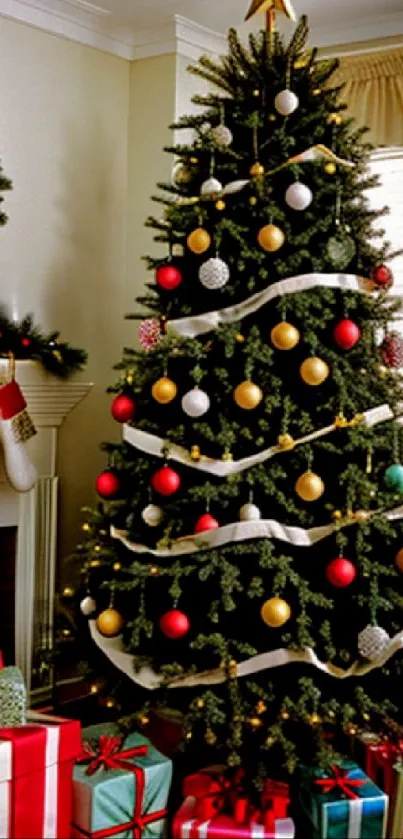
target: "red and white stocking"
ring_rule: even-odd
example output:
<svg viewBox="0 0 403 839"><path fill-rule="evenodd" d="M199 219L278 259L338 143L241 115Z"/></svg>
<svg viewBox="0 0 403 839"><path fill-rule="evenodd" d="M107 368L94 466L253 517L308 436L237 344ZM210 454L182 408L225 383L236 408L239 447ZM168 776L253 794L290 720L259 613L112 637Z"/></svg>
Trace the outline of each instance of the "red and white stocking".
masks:
<svg viewBox="0 0 403 839"><path fill-rule="evenodd" d="M10 483L17 492L26 492L32 489L36 481L36 470L31 461L25 444L37 432L26 409L26 402L17 382L12 378L9 382L0 387L0 438L3 448L5 470Z"/></svg>

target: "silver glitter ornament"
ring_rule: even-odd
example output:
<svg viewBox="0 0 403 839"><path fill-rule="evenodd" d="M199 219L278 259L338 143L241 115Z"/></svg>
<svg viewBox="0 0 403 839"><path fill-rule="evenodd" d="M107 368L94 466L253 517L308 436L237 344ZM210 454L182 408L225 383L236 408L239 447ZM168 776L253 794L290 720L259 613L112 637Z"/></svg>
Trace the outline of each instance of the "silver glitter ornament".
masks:
<svg viewBox="0 0 403 839"><path fill-rule="evenodd" d="M87 596L80 602L80 610L84 616L89 617L95 613L97 609L97 605L95 600L91 596Z"/></svg>
<svg viewBox="0 0 403 839"><path fill-rule="evenodd" d="M261 519L261 511L255 504L251 503L246 503L241 507L239 511L239 515L240 521L256 521Z"/></svg>
<svg viewBox="0 0 403 839"><path fill-rule="evenodd" d="M224 261L217 257L213 257L206 261L199 269L199 277L200 281L205 288L209 290L216 290L225 286L229 280L230 276L229 266Z"/></svg>
<svg viewBox="0 0 403 839"><path fill-rule="evenodd" d="M143 520L148 526L152 527L156 527L160 525L162 521L164 514L162 509L158 506L153 504L148 504L143 510L141 514Z"/></svg>
<svg viewBox="0 0 403 839"><path fill-rule="evenodd" d="M292 91L288 89L285 89L276 96L274 103L275 108L277 112L283 116L289 116L298 108L299 104L299 100L297 95Z"/></svg>
<svg viewBox="0 0 403 839"><path fill-rule="evenodd" d="M390 642L390 638L386 630L378 626L369 625L358 635L358 649L361 656L371 661L375 661L384 653Z"/></svg>
<svg viewBox="0 0 403 839"><path fill-rule="evenodd" d="M233 135L229 128L223 124L221 124L213 128L211 133L214 140L217 144L226 147L230 146L233 140Z"/></svg>

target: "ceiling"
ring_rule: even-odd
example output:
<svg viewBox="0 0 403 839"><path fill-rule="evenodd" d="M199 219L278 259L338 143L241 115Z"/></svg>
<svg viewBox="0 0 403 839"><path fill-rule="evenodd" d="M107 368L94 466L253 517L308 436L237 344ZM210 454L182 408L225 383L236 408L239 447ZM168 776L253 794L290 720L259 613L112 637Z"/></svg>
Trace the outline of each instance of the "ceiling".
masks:
<svg viewBox="0 0 403 839"><path fill-rule="evenodd" d="M257 15L245 25L244 19L250 0L0 0L0 14L121 56L130 60L175 51L194 59L200 55L200 51L218 53L223 51L223 35L229 27L234 26L241 30L241 34L264 24L263 16ZM397 43L403 42L403 0L292 0L297 15L308 14L310 26L310 43L319 47L330 47L388 38ZM278 14L278 26L287 33L292 31L294 25Z"/></svg>
<svg viewBox="0 0 403 839"><path fill-rule="evenodd" d="M175 14L181 15L199 24L223 33L231 26L239 26L243 21L249 0L193 0L96 0L97 5L111 11L115 17L139 27L161 24ZM403 20L403 0L332 0L292 0L297 15L309 14L312 30L327 28L330 39L335 26L339 31L341 24L345 27L347 36L351 22L358 27L364 23L372 22L375 30L389 23L392 27L399 17ZM403 32L403 24L400 29L390 33Z"/></svg>

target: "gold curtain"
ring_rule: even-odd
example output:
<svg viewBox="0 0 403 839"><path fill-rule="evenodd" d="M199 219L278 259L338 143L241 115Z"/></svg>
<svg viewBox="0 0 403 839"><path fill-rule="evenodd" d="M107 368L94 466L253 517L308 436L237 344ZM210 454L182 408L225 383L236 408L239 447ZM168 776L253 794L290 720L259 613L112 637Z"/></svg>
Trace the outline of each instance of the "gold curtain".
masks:
<svg viewBox="0 0 403 839"><path fill-rule="evenodd" d="M403 146L403 47L379 52L342 58L340 67L330 82L346 83L341 97L348 105L348 113L356 118L359 124L369 126L368 140L374 145Z"/></svg>

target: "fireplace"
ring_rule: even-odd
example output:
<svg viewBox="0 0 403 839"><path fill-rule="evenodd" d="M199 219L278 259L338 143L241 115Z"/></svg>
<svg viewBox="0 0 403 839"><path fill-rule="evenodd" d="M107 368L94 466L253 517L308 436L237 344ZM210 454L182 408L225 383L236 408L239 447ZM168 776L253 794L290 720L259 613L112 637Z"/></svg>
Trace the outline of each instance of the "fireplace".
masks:
<svg viewBox="0 0 403 839"><path fill-rule="evenodd" d="M6 660L11 661L14 651L16 663L21 669L32 698L46 700L50 693L53 679L52 668L54 597L55 589L57 519L58 507L58 478L56 474L56 462L58 429L67 415L89 392L91 385L73 378L66 382L46 373L40 365L32 361L16 362L16 378L25 396L30 414L38 432L27 444L31 458L36 467L38 478L35 486L29 493L17 494L7 480L2 464L0 464L0 543L2 550L2 587L4 591L0 624L0 643L4 643ZM0 376L6 373L7 361L0 358Z"/></svg>

